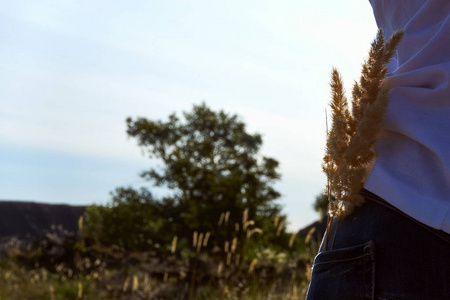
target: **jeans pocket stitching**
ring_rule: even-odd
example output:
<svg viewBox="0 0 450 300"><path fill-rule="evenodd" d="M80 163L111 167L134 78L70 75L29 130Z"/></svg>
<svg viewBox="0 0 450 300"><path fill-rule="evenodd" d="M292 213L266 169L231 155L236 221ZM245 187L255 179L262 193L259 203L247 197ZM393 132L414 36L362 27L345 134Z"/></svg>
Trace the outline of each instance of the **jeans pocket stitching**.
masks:
<svg viewBox="0 0 450 300"><path fill-rule="evenodd" d="M315 262L313 266L321 265L324 264L335 263L348 261L355 260L362 258L366 256L370 256L372 254L367 253L356 257L345 259L337 260L333 260L321 262L316 263Z"/></svg>

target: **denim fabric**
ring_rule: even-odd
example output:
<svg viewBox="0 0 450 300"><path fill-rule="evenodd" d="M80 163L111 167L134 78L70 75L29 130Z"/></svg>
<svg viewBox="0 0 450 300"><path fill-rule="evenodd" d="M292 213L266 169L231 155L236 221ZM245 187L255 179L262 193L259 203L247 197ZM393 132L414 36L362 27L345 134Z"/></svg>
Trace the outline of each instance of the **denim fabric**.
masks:
<svg viewBox="0 0 450 300"><path fill-rule="evenodd" d="M362 191L363 195L366 199L365 203L344 220L339 221L333 220L328 246L325 252L323 241L314 262L311 281L307 297L308 300L315 299L370 299L387 300L406 299L411 300L450 299L450 236L444 232L433 229L414 220L392 206L382 199L367 191Z"/></svg>

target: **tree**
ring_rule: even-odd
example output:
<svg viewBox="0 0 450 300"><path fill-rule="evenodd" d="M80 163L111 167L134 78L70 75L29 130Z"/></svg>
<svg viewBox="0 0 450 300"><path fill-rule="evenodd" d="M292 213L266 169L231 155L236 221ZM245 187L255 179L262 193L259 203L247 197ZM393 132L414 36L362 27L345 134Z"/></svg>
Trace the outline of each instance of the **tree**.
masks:
<svg viewBox="0 0 450 300"><path fill-rule="evenodd" d="M146 189L141 189L141 191L137 191L131 188L117 188L112 195L112 201L106 206L100 206L94 205L87 208L85 215L85 224L82 229L82 233L84 237L92 238L108 244L116 244L127 249L138 250L147 250L151 249L158 250L161 244L169 243L171 238L166 236L163 229L167 226L167 222L162 213L164 209L160 202L155 200L151 193Z"/></svg>
<svg viewBox="0 0 450 300"><path fill-rule="evenodd" d="M273 187L273 183L281 177L277 170L279 164L276 160L259 154L263 138L258 134L249 134L244 123L235 115L228 114L223 111L215 112L203 104L193 106L192 111L183 113L183 121L174 114L170 115L167 121L155 121L144 118L126 118L128 136L138 139L138 143L151 158L157 158L164 166L143 171L140 176L157 186L170 188L174 193L160 201L155 201L146 196L151 194L144 189L139 193L128 190L126 194L121 193L122 197L114 196L113 203L136 206L141 205L140 198L147 198L139 209L152 211L151 215L158 211L159 216L172 220L171 224L165 223L160 224L165 230L165 236L192 237L193 231L210 232L212 244L222 245L225 240L231 241L231 236L238 236L240 242L244 243L247 231L251 226L273 231L273 221L280 213L280 206L274 201L281 196ZM110 210L120 204L113 204Z"/></svg>
<svg viewBox="0 0 450 300"><path fill-rule="evenodd" d="M241 223L243 211L248 208L248 220L254 220L257 226L262 226L262 220L267 217L274 217L280 213L280 207L273 201L281 196L272 186L273 182L280 178L277 168L279 163L274 159L257 155L263 142L260 135L247 133L245 124L235 115L229 115L222 111L214 112L205 105L194 105L192 112L184 112L184 123L173 113L167 122L153 121L143 118L127 119L128 135L137 139L140 146L147 150L150 157L160 159L165 167L158 169L153 168L142 173L142 177L152 182L157 186L166 186L175 192L173 198L177 206L182 208L182 220L188 230L210 231L213 235L220 231L218 222L222 213L229 212L229 226L233 228Z"/></svg>

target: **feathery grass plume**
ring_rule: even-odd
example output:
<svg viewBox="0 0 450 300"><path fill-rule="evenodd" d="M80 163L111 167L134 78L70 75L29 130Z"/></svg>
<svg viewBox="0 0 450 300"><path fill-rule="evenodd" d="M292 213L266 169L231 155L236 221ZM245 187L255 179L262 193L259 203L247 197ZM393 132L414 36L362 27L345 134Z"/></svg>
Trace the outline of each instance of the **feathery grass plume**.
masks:
<svg viewBox="0 0 450 300"><path fill-rule="evenodd" d="M242 224L245 224L248 220L248 214L249 210L250 209L246 208L243 213Z"/></svg>
<svg viewBox="0 0 450 300"><path fill-rule="evenodd" d="M225 253L228 253L229 251L230 242L229 241L225 241L224 248Z"/></svg>
<svg viewBox="0 0 450 300"><path fill-rule="evenodd" d="M309 262L306 266L306 277L308 281L311 281L312 273L312 266Z"/></svg>
<svg viewBox="0 0 450 300"><path fill-rule="evenodd" d="M218 266L217 271L217 275L220 275L223 269L223 263L220 263Z"/></svg>
<svg viewBox="0 0 450 300"><path fill-rule="evenodd" d="M134 292L138 290L139 286L139 281L137 276L135 275L133 276L132 289L131 288L132 292Z"/></svg>
<svg viewBox="0 0 450 300"><path fill-rule="evenodd" d="M203 242L203 247L205 247L209 244L208 243L211 233L208 231L205 235Z"/></svg>
<svg viewBox="0 0 450 300"><path fill-rule="evenodd" d="M250 221L246 221L243 226L243 230L246 231L248 227L248 226L252 226L256 223L252 220L248 220Z"/></svg>
<svg viewBox="0 0 450 300"><path fill-rule="evenodd" d="M380 29L371 45L369 56L363 65L359 82L355 82L352 91L352 108L350 112L344 90L342 78L337 69L333 68L330 82L332 100L330 105L332 110L332 129L327 133L326 152L321 169L327 174L328 182L327 192L334 194L336 200L329 203L329 215L342 219L351 213L355 205L363 204L364 199L359 193L364 184L375 158L374 147L378 136L381 131L384 117L389 103L389 91L381 86L387 72L387 65L392 57L403 35L402 31L395 32L388 41L385 41L383 31Z"/></svg>
<svg viewBox="0 0 450 300"><path fill-rule="evenodd" d="M293 232L291 235L289 242L289 248L292 248L295 238L297 235L297 233Z"/></svg>
<svg viewBox="0 0 450 300"><path fill-rule="evenodd" d="M197 247L198 233L197 231L194 231L193 236L193 247L195 248Z"/></svg>
<svg viewBox="0 0 450 300"><path fill-rule="evenodd" d="M281 219L280 223L279 221L278 227L276 231L276 236L280 236L281 233L283 228L284 228L284 223L285 223L283 219Z"/></svg>
<svg viewBox="0 0 450 300"><path fill-rule="evenodd" d="M230 215L230 211L227 211L225 214L225 224L228 224L229 219Z"/></svg>
<svg viewBox="0 0 450 300"><path fill-rule="evenodd" d="M259 228L254 228L247 232L247 234L246 238L248 239L255 233L260 233L260 235L263 231Z"/></svg>
<svg viewBox="0 0 450 300"><path fill-rule="evenodd" d="M222 212L219 219L218 224L220 226L221 226L224 220L225 215L226 214Z"/></svg>
<svg viewBox="0 0 450 300"><path fill-rule="evenodd" d="M231 250L232 253L235 253L237 246L237 239L235 236L232 241Z"/></svg>
<svg viewBox="0 0 450 300"><path fill-rule="evenodd" d="M83 215L81 215L78 220L78 226L79 232L81 232L83 228L83 225L84 219Z"/></svg>
<svg viewBox="0 0 450 300"><path fill-rule="evenodd" d="M279 216L276 216L274 220L274 227L277 227L279 222L280 218Z"/></svg>
<svg viewBox="0 0 450 300"><path fill-rule="evenodd" d="M50 284L49 288L50 298L51 300L55 300L55 289L53 285L54 284Z"/></svg>
<svg viewBox="0 0 450 300"><path fill-rule="evenodd" d="M130 281L130 277L128 276L127 276L124 282L122 290L124 292L126 292L128 289Z"/></svg>
<svg viewBox="0 0 450 300"><path fill-rule="evenodd" d="M312 227L308 232L306 237L305 239L305 243L307 243L308 244L314 232L316 231L316 227Z"/></svg>
<svg viewBox="0 0 450 300"><path fill-rule="evenodd" d="M82 282L79 281L78 283L77 298L78 299L82 299L83 295L83 286Z"/></svg>
<svg viewBox="0 0 450 300"><path fill-rule="evenodd" d="M257 258L253 258L253 260L252 260L250 265L249 268L248 272L249 274L254 272L254 269L258 261L258 259Z"/></svg>
<svg viewBox="0 0 450 300"><path fill-rule="evenodd" d="M171 249L171 253L174 254L176 252L177 244L178 237L176 236L174 236L172 242Z"/></svg>

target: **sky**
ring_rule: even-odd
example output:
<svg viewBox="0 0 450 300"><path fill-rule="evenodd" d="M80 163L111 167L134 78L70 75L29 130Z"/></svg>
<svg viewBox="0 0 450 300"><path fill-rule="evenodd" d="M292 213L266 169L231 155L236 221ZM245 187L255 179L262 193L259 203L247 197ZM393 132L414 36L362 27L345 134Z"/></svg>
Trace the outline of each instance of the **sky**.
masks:
<svg viewBox="0 0 450 300"><path fill-rule="evenodd" d="M312 210L312 203L325 186L326 178L320 169L326 138L325 110L330 100L329 78L333 65L341 71L348 92L359 75L362 64L377 30L369 2L359 0L323 1L285 0L234 0L222 1L200 0L131 0L127 1L99 0L52 0L30 1L15 0L1 3L0 15L0 199L77 205L106 204L110 199L110 192L120 186L146 187L154 189L137 174L161 163L144 156L136 141L127 137L125 118L144 117L154 120L166 120L169 114L190 110L194 104L206 103L211 109L239 115L246 124L249 132L263 134L262 154L279 160L282 178L275 186L282 195L279 201L288 217L289 229L296 230L316 220L318 215Z"/></svg>

